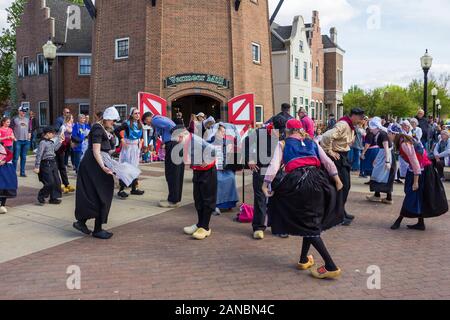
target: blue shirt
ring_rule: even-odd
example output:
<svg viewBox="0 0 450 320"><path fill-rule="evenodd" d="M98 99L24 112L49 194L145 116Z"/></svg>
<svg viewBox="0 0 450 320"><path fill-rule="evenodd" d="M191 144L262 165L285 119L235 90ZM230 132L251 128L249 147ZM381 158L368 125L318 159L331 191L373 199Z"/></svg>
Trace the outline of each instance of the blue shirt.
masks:
<svg viewBox="0 0 450 320"><path fill-rule="evenodd" d="M76 152L81 152L82 150L82 144L86 136L87 131L91 129L89 124L83 124L77 123L73 125L72 134L72 139L76 144L74 148L71 149Z"/></svg>
<svg viewBox="0 0 450 320"><path fill-rule="evenodd" d="M176 126L176 124L170 119L166 117L157 115L159 116L154 116L152 120L152 126L155 128L157 135L161 136L164 144L171 141L172 131Z"/></svg>

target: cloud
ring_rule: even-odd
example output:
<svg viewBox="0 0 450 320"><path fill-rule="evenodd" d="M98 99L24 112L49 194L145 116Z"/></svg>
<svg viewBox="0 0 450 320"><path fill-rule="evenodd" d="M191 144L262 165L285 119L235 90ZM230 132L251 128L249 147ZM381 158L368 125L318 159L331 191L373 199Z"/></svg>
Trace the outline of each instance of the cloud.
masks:
<svg viewBox="0 0 450 320"><path fill-rule="evenodd" d="M359 10L357 10L355 6L351 5L348 0L330 0L310 1L296 0L292 1L286 0L276 19L277 23L284 24L284 25L292 23L293 16L298 15L303 15L307 23L311 20L313 10L318 10L320 14L321 26L325 28L332 26L337 23L341 23L349 21L360 14ZM279 0L269 0L269 5L271 14L275 9L279 1Z"/></svg>
<svg viewBox="0 0 450 320"><path fill-rule="evenodd" d="M0 31L7 26L7 21L6 23L7 15L6 11L5 9L9 7L12 2L12 0L0 0Z"/></svg>

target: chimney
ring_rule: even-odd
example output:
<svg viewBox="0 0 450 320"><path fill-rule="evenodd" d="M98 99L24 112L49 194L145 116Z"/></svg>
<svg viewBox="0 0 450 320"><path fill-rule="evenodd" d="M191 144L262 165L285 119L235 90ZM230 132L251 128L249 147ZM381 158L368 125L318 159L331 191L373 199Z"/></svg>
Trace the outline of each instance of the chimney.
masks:
<svg viewBox="0 0 450 320"><path fill-rule="evenodd" d="M337 45L337 29L334 27L333 26L330 30L330 37L333 43Z"/></svg>
<svg viewBox="0 0 450 320"><path fill-rule="evenodd" d="M319 12L316 10L313 11L312 23L314 26L317 22L318 24L319 16Z"/></svg>

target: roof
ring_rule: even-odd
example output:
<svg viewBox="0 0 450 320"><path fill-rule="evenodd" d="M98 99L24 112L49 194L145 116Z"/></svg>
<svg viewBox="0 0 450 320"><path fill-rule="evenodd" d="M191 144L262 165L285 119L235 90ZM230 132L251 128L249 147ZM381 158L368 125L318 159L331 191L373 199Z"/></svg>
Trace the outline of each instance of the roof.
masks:
<svg viewBox="0 0 450 320"><path fill-rule="evenodd" d="M92 49L92 32L93 22L85 6L79 6L81 10L81 29L77 30L77 29L68 30L67 37L67 41L63 46L58 49L58 53L91 53ZM67 10L68 6L74 5L74 4L64 0L46 0L46 6L50 8L50 16L55 19L55 37L54 42L61 44L65 42L65 38L67 15Z"/></svg>
<svg viewBox="0 0 450 320"><path fill-rule="evenodd" d="M291 38L292 30L292 26L279 26L273 29L274 30L275 30L277 34L283 38L284 40L288 40Z"/></svg>
<svg viewBox="0 0 450 320"><path fill-rule="evenodd" d="M292 30L292 26L280 26L276 24L273 24L272 29L271 37L272 45L272 50L273 52L280 51L284 51L287 49L286 46L286 41L287 41L291 38Z"/></svg>
<svg viewBox="0 0 450 320"><path fill-rule="evenodd" d="M286 47L285 42L282 41L276 36L272 33L271 36L272 46L272 50L273 52L280 51L285 51L286 49Z"/></svg>
<svg viewBox="0 0 450 320"><path fill-rule="evenodd" d="M343 49L338 45L334 43L328 35L322 35L322 41L324 48L324 49L335 48L339 49L345 52L345 50Z"/></svg>

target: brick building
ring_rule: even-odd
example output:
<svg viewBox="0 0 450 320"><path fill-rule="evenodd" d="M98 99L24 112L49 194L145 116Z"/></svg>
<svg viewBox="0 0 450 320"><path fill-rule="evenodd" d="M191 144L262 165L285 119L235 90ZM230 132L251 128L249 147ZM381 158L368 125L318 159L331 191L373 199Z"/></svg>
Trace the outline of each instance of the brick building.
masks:
<svg viewBox="0 0 450 320"><path fill-rule="evenodd" d="M68 30L66 39L66 28L68 20L68 7L74 5L66 1L60 0L33 0L26 3L20 26L17 29L17 65L18 71L17 94L19 104L29 106L38 116L40 126L49 125L49 114L48 65L42 54L42 47L50 38L58 47L57 56L53 64L53 93L54 117L60 115L64 107L69 107L74 115L81 113L90 113L90 83L91 63L92 21L85 7L77 5L78 9L69 10L69 17L79 13L81 28Z"/></svg>
<svg viewBox="0 0 450 320"><path fill-rule="evenodd" d="M235 0L152 0L97 0L95 4L97 13L94 23L93 50L93 69L91 85L91 100L95 110L101 110L108 106L115 105L124 117L132 106L137 106L138 91L154 93L167 99L169 116L176 111L182 111L185 122L189 119L191 113L204 112L218 119L227 120L227 101L237 95L251 92L255 94L257 122L262 122L274 113L272 82L271 51L268 0L239 1Z"/></svg>

